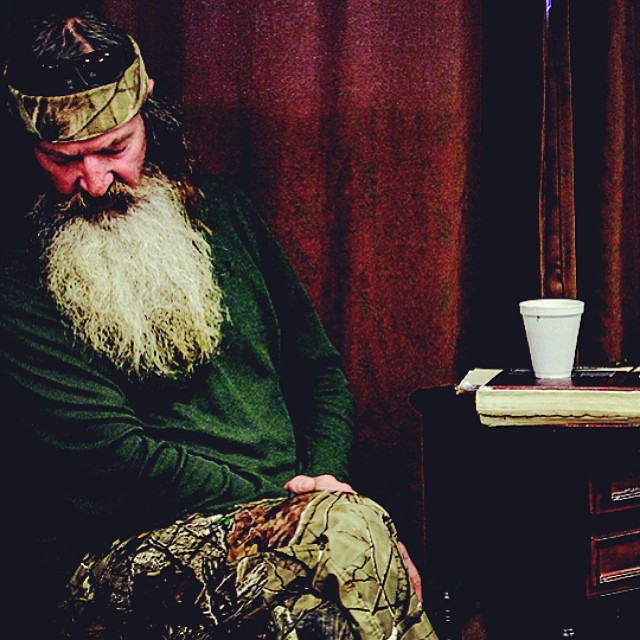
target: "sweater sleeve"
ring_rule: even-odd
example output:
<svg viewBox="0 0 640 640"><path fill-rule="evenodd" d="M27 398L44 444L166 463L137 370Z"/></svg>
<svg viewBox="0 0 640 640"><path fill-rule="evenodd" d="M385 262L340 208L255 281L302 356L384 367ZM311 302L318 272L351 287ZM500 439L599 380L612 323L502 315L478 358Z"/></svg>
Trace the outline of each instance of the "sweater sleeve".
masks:
<svg viewBox="0 0 640 640"><path fill-rule="evenodd" d="M5 411L17 421L15 450L24 455L23 472L36 487L33 493L45 500L51 494L77 519L102 521L114 519L131 523L160 523L188 511L211 508L224 509L234 504L256 498L283 494L282 490L256 474L245 474L200 456L184 447L154 437L153 431L146 428L129 404L110 368L77 344L60 319L53 305L36 286L5 275L0 281L0 379L6 399Z"/></svg>
<svg viewBox="0 0 640 640"><path fill-rule="evenodd" d="M265 280L277 318L280 332L281 386L295 427L299 453L299 472L310 475L331 474L341 480L349 480L349 465L354 435L355 402L345 375L342 358L329 339L306 291L274 235L248 199L241 192L234 192L230 197L221 193L227 188L217 185L209 187L208 196L219 207L226 201L232 202L232 213L236 231L248 246Z"/></svg>

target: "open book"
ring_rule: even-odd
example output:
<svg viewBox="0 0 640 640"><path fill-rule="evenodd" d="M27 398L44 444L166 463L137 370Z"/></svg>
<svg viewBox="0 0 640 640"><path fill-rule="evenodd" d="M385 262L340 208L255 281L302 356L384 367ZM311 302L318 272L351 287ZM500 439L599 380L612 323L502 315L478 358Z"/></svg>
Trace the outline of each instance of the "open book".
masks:
<svg viewBox="0 0 640 640"><path fill-rule="evenodd" d="M528 425L572 425L603 424L625 426L640 426L640 367L576 367L570 379L552 380L537 380L531 369L475 369L470 371L456 388L458 392L470 391L475 393L475 406L481 422L487 426Z"/></svg>

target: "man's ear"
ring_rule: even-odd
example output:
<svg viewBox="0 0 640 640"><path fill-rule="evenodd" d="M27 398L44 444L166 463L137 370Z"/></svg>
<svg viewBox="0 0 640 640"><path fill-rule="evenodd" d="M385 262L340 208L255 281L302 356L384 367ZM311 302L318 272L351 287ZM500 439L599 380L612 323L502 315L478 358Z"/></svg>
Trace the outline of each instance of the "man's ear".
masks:
<svg viewBox="0 0 640 640"><path fill-rule="evenodd" d="M152 95L155 82L152 78L148 78L148 95Z"/></svg>

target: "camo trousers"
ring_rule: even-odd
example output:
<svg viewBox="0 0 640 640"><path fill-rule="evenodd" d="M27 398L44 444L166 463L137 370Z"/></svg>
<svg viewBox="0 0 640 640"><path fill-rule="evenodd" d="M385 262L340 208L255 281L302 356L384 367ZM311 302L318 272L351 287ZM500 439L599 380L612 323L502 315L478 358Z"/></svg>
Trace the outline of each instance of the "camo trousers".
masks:
<svg viewBox="0 0 640 640"><path fill-rule="evenodd" d="M86 556L69 582L69 596L63 605L67 622L65 636L71 640L211 640L234 638L238 640L438 640L410 584L406 567L397 546L396 530L388 514L372 500L356 494L323 491L245 504L228 515L196 514L165 527L113 544L106 554Z"/></svg>

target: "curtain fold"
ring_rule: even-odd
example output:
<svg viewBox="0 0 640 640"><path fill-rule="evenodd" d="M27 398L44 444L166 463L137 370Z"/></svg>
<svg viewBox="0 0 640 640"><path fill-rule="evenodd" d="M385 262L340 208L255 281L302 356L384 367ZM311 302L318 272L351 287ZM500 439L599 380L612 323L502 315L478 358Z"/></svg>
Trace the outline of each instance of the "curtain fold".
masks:
<svg viewBox="0 0 640 640"><path fill-rule="evenodd" d="M539 221L540 231L540 273L542 297L577 297L574 163L571 51L569 0L554 0L540 5L545 11L542 40L544 99L542 121L541 178Z"/></svg>
<svg viewBox="0 0 640 640"><path fill-rule="evenodd" d="M541 296L549 297L579 297L587 302L579 345L580 363L640 362L640 234L638 196L638 17L635 3L625 0L613 0L597 3L572 3L568 0L549 0L545 5L546 14L542 42L544 101L542 137L540 205L539 215Z"/></svg>
<svg viewBox="0 0 640 640"><path fill-rule="evenodd" d="M609 4L607 13L608 37L606 52L606 90L603 95L604 115L601 124L605 132L602 153L604 169L599 179L601 192L599 229L602 240L602 263L595 281L596 300L602 311L589 329L593 338L593 353L596 358L640 362L640 142L638 133L640 120L640 93L638 82L640 67L640 42L638 4L633 2L614 2ZM590 261L590 254L585 252L580 257L581 261ZM587 218L581 221L582 225L589 226Z"/></svg>
<svg viewBox="0 0 640 640"><path fill-rule="evenodd" d="M640 362L640 180L640 160L638 130L640 119L638 80L640 69L640 45L637 3L632 0L610 0L596 3L572 2L569 26L571 30L575 167L577 293L586 303L579 346L581 361L585 363Z"/></svg>

